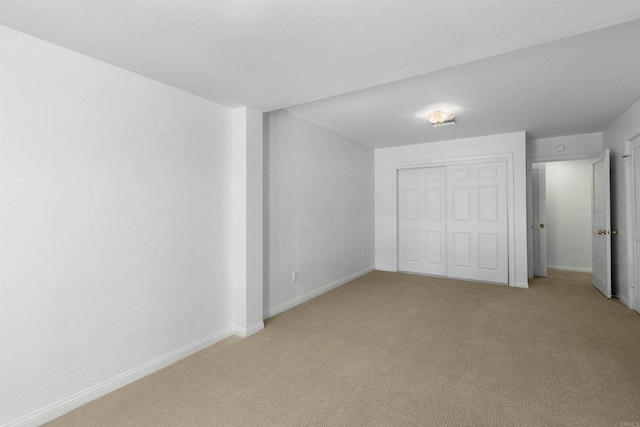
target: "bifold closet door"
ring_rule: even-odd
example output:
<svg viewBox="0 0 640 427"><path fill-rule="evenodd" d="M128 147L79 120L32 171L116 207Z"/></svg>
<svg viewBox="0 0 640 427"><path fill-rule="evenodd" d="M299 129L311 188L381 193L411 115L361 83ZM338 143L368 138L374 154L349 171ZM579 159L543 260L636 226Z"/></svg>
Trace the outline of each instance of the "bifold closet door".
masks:
<svg viewBox="0 0 640 427"><path fill-rule="evenodd" d="M446 167L434 167L432 168L408 169L398 170L398 214L399 250L398 269L402 271L436 275L447 275L446 251Z"/></svg>
<svg viewBox="0 0 640 427"><path fill-rule="evenodd" d="M503 162L447 166L447 192L448 196L447 211L448 216L447 229L447 273L449 277L508 284L508 234L506 188L506 164Z"/></svg>

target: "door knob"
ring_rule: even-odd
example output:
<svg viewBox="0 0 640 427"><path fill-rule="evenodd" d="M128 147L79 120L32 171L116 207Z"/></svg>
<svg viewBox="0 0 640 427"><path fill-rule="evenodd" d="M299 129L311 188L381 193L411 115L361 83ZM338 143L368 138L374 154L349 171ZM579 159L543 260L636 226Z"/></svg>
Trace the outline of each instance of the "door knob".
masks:
<svg viewBox="0 0 640 427"><path fill-rule="evenodd" d="M545 228L545 224L540 224L540 228Z"/></svg>
<svg viewBox="0 0 640 427"><path fill-rule="evenodd" d="M603 230L599 230L596 232L600 235L604 233L604 231Z"/></svg>
<svg viewBox="0 0 640 427"><path fill-rule="evenodd" d="M611 233L613 235L617 235L618 234L617 230L612 230Z"/></svg>

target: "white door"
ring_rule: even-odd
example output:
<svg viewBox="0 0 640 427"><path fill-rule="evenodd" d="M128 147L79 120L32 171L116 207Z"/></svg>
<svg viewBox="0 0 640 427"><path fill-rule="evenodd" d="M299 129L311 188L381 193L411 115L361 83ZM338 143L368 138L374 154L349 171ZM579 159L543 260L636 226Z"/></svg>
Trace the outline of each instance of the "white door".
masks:
<svg viewBox="0 0 640 427"><path fill-rule="evenodd" d="M610 203L610 160L609 151L608 149L592 157L593 161L592 217L593 261L593 277L592 282L595 287L608 298L611 298L611 232Z"/></svg>
<svg viewBox="0 0 640 427"><path fill-rule="evenodd" d="M407 169L398 171L398 200L399 260L398 269L402 271L443 276L447 274L446 258L446 169L442 167Z"/></svg>
<svg viewBox="0 0 640 427"><path fill-rule="evenodd" d="M533 239L534 276L547 277L547 244L546 211L546 186L545 165L542 163L532 165L532 190L533 217L532 221Z"/></svg>
<svg viewBox="0 0 640 427"><path fill-rule="evenodd" d="M631 285L629 298L630 308L640 312L640 288L639 284L640 274L640 136L630 142L631 166L632 179L631 180L632 190L631 194L632 198L631 203L632 213L631 217L632 223L632 248L634 275Z"/></svg>
<svg viewBox="0 0 640 427"><path fill-rule="evenodd" d="M447 213L447 231L448 235L447 256L447 271L449 277L508 284L508 237L506 179L506 163L502 162L487 163L452 166L447 167L447 192L448 196Z"/></svg>

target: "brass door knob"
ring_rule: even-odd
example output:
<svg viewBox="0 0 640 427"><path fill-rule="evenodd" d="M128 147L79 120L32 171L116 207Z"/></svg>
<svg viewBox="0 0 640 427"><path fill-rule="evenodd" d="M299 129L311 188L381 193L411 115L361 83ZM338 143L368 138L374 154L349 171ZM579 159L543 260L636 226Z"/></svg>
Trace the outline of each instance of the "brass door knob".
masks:
<svg viewBox="0 0 640 427"><path fill-rule="evenodd" d="M612 230L611 233L613 235L617 235L618 234L617 230Z"/></svg>
<svg viewBox="0 0 640 427"><path fill-rule="evenodd" d="M604 231L603 230L599 230L596 232L600 235L604 233Z"/></svg>
<svg viewBox="0 0 640 427"><path fill-rule="evenodd" d="M540 224L540 228L545 228L545 224Z"/></svg>

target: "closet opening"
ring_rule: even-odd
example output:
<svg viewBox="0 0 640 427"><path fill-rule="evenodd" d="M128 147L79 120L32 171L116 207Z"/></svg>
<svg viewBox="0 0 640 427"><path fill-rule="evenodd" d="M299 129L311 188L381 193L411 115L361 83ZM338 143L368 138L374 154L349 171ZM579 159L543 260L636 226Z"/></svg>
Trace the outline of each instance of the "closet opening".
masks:
<svg viewBox="0 0 640 427"><path fill-rule="evenodd" d="M398 271L455 278L508 285L510 269L509 260L509 226L508 165L506 161L482 161L433 166L398 169Z"/></svg>

